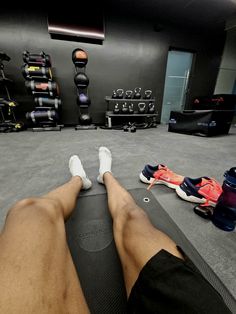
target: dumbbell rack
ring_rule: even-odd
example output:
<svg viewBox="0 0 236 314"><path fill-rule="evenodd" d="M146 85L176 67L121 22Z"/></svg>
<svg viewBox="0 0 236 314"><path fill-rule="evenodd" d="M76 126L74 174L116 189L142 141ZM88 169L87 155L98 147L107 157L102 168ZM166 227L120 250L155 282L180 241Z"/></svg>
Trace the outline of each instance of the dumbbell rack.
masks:
<svg viewBox="0 0 236 314"><path fill-rule="evenodd" d="M86 52L82 49L78 48L72 52L72 60L75 66L75 69L76 73L74 78L74 82L77 88L77 104L79 108L79 124L75 126L75 130L90 130L97 129L97 127L92 123L92 119L89 113L89 106L91 105L91 101L88 95L88 91L89 79L86 74L86 67L88 60L88 56Z"/></svg>
<svg viewBox="0 0 236 314"><path fill-rule="evenodd" d="M49 55L44 53L43 51L38 54L33 54L26 51L23 54L23 59L25 63L22 68L23 75L26 80L25 84L27 89L33 95L36 106L32 112L27 112L25 117L33 123L32 131L61 131L62 125L58 123L60 119L61 104L61 100L59 97L59 89L57 83L53 80L51 68L51 59Z"/></svg>
<svg viewBox="0 0 236 314"><path fill-rule="evenodd" d="M0 132L17 132L23 130L24 124L21 122L16 120L15 113L15 109L18 105L19 104L15 101L11 99L10 94L8 89L8 85L12 83L12 80L6 78L4 71L4 66L3 61L10 61L10 57L5 53L4 52L0 52L0 86L2 90L2 87L5 93L4 97L0 97ZM6 118L7 115L7 120Z"/></svg>
<svg viewBox="0 0 236 314"><path fill-rule="evenodd" d="M112 108L111 110L111 102L113 105L113 109L114 107L114 103L125 103L129 104L130 103L134 103L134 105L142 102L143 103L155 103L155 98L147 99L142 98L138 99L134 99L132 98L128 99L124 98L113 98L109 96L105 96L105 100L107 104L107 110L105 114L106 122L106 124L108 128L112 128L112 119L116 117L129 117L133 120L136 120L131 117L143 117L145 120L150 119L156 124L157 116L158 118L158 114L157 112L153 113L143 112L145 113L140 113L136 110L135 109L133 113L114 113Z"/></svg>

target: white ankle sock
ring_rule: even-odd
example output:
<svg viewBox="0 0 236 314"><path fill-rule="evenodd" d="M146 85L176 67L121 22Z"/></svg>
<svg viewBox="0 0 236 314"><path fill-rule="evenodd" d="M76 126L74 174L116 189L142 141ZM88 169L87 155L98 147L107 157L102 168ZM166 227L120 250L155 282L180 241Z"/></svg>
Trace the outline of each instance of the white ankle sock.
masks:
<svg viewBox="0 0 236 314"><path fill-rule="evenodd" d="M112 158L111 152L108 148L104 147L100 147L99 150L99 162L100 160L99 174L97 178L97 181L102 184L104 184L103 175L107 172L111 172Z"/></svg>
<svg viewBox="0 0 236 314"><path fill-rule="evenodd" d="M76 155L74 155L70 157L69 164L69 168L72 175L73 176L79 176L82 180L83 186L82 188L86 190L90 188L91 188L92 184L88 177L87 177L82 164L78 156Z"/></svg>

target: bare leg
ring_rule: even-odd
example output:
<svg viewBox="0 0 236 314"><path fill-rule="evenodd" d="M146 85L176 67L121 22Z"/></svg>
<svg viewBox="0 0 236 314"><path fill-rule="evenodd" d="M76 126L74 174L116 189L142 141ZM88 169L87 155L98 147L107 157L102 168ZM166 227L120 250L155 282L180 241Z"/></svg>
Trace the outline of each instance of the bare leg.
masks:
<svg viewBox="0 0 236 314"><path fill-rule="evenodd" d="M66 238L64 221L71 213L75 206L76 199L83 184L83 182L79 176L74 176L69 182L42 197L26 199L19 202L11 208L6 219L5 225L0 237L0 276L1 280L0 291L0 313L87 313L89 312L71 256L67 245Z"/></svg>
<svg viewBox="0 0 236 314"><path fill-rule="evenodd" d="M141 270L151 257L163 249L180 258L184 258L183 257L178 250L175 243L165 234L154 227L146 214L135 202L131 195L120 185L110 172L107 172L102 176L108 193L108 201L109 209L113 219L113 229L116 246L122 263L127 294L129 296L132 288Z"/></svg>

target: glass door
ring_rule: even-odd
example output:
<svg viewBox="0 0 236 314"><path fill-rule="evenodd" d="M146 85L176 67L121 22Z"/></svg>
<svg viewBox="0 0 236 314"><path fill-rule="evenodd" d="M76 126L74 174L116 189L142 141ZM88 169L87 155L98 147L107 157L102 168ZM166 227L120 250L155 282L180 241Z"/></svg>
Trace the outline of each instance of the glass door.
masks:
<svg viewBox="0 0 236 314"><path fill-rule="evenodd" d="M179 111L184 109L186 100L186 95L188 90L189 78L190 73L193 59L193 53L174 50L170 50L168 54L168 58L167 65L165 83L162 110L161 119L161 123L168 123L170 115L170 111Z"/></svg>

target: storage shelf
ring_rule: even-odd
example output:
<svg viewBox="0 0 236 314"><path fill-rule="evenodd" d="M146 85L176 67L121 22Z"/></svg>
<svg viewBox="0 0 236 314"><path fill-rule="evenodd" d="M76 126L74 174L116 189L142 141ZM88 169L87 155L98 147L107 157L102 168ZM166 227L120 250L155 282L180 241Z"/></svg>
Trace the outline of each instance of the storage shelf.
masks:
<svg viewBox="0 0 236 314"><path fill-rule="evenodd" d="M107 97L106 95L105 100L109 102L110 101L119 101L117 102L121 101L126 102L126 101L139 102L146 102L144 101L154 102L155 100L155 98L145 99L144 98L136 99L130 98L132 99L120 98L115 98Z"/></svg>
<svg viewBox="0 0 236 314"><path fill-rule="evenodd" d="M144 117L150 117L148 116L153 117L158 116L158 113L150 114L152 113L146 113L140 114L142 113L135 112L131 114L121 114L123 113L119 114L121 113L116 114L112 111L107 111L106 114L107 117L112 117L119 116L119 117L123 116L127 116L131 117L133 116L138 117L138 116L142 117L146 116Z"/></svg>
<svg viewBox="0 0 236 314"><path fill-rule="evenodd" d="M139 103L155 103L155 98L146 99L146 98L135 99L131 98L130 99L122 98L113 98L109 96L105 96L105 100L107 103L107 110L105 115L107 122L108 127L112 129L112 119L115 117L128 117L131 119L136 117L136 121L138 117L142 117L147 120L149 118L155 121L158 114L157 112L151 113L145 112L140 114L135 107L135 109L137 110L132 113L114 113L114 111L111 111L110 104L111 102L113 108L115 102L116 103L126 103L126 101L129 105L131 103L135 103L134 106L136 107L138 102Z"/></svg>

